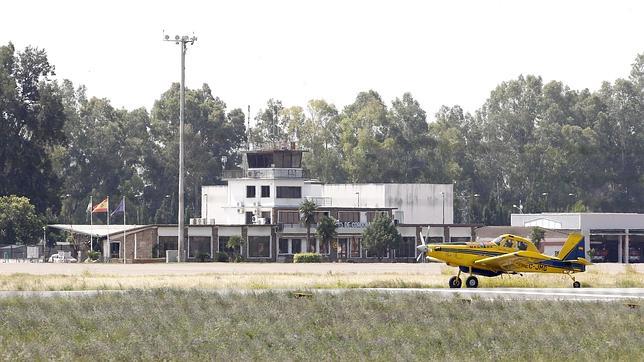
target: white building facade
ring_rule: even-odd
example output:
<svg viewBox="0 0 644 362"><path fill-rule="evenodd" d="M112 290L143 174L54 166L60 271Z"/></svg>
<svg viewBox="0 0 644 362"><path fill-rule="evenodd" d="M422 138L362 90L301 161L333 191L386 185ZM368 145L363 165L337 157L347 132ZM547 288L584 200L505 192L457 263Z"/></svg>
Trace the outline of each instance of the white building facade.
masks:
<svg viewBox="0 0 644 362"><path fill-rule="evenodd" d="M367 259L374 258L362 246L362 234L369 223L380 213L388 214L394 221L403 237L403 244L397 249L391 251L387 258L414 261L421 232L435 242L472 240L474 225L453 225L453 184L324 184L307 178L306 172L301 166L302 150L292 149L275 150L256 150L243 152L241 170L228 170L223 173L227 185L202 186L202 218L190 221L194 225L214 225L220 231L216 233L218 239L225 239L233 234L240 236L246 241L243 252L248 259L287 260L296 253L309 251L330 255L330 245L322 245L315 237L315 223L311 231L311 242L307 243L305 226L300 223L299 206L305 200L312 200L318 205L316 220L323 215L334 217L338 222L337 255L339 259ZM213 251L221 251L222 240L213 241Z"/></svg>

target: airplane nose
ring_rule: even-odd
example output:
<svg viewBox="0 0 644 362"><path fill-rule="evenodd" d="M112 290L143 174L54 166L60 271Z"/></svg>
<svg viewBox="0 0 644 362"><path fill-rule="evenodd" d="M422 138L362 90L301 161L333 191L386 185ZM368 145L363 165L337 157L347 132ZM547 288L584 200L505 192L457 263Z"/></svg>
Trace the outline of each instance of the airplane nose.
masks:
<svg viewBox="0 0 644 362"><path fill-rule="evenodd" d="M430 248L426 245L419 245L418 244L417 249L420 253L424 253L428 251L429 249Z"/></svg>

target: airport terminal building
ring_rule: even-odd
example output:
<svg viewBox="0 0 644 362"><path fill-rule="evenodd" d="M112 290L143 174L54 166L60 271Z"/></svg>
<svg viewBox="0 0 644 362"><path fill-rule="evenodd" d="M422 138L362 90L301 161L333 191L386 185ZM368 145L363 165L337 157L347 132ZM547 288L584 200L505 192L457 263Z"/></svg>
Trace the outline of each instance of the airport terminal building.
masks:
<svg viewBox="0 0 644 362"><path fill-rule="evenodd" d="M190 219L185 233L186 237L184 244L188 260L195 260L206 255L212 257L218 252L225 252L228 240L233 236L240 236L244 246L238 251L248 261L291 261L294 254L309 251L331 256L330 245L322 243L316 236L316 224L311 226L311 243L307 243L305 226L300 223L299 205L305 200L312 200L317 206L317 221L323 214L337 219L337 260L364 262L378 260L363 247L362 236L366 227L380 214L386 214L392 218L402 236L402 244L386 256L385 261L415 261L421 233L433 242L459 242L472 240L477 225L453 224L453 184L325 184L308 178L301 163L303 150L292 148L246 151L242 153L241 169L224 171L225 185L202 186L201 218ZM128 262L145 261L164 258L167 250L177 250L177 225L111 225L109 229L95 226L93 231L84 225L82 233L99 237L104 258L122 262L124 256ZM69 229L66 225L51 225L61 229Z"/></svg>

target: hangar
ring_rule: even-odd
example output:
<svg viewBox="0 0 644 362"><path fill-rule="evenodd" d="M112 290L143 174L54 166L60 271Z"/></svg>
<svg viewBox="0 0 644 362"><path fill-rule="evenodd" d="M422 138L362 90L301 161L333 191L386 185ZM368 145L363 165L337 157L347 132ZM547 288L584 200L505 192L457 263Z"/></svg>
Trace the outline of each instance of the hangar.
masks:
<svg viewBox="0 0 644 362"><path fill-rule="evenodd" d="M587 250L592 263L612 262L623 263L644 263L644 214L630 213L541 213L539 214L511 214L511 226L529 228L537 226L554 231L579 232L585 236ZM546 234L546 247L556 248L558 242L549 242Z"/></svg>

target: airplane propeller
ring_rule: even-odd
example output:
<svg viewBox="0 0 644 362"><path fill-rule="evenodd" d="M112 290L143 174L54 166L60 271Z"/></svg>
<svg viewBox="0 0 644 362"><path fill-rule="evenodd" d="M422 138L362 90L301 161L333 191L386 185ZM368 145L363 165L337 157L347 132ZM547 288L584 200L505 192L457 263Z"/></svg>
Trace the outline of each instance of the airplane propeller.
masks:
<svg viewBox="0 0 644 362"><path fill-rule="evenodd" d="M417 262L420 262L422 257L422 260L423 264L426 260L426 254L428 250L428 247L425 241L425 239L421 230L420 235L421 244L416 247L419 252L419 254L416 259Z"/></svg>

